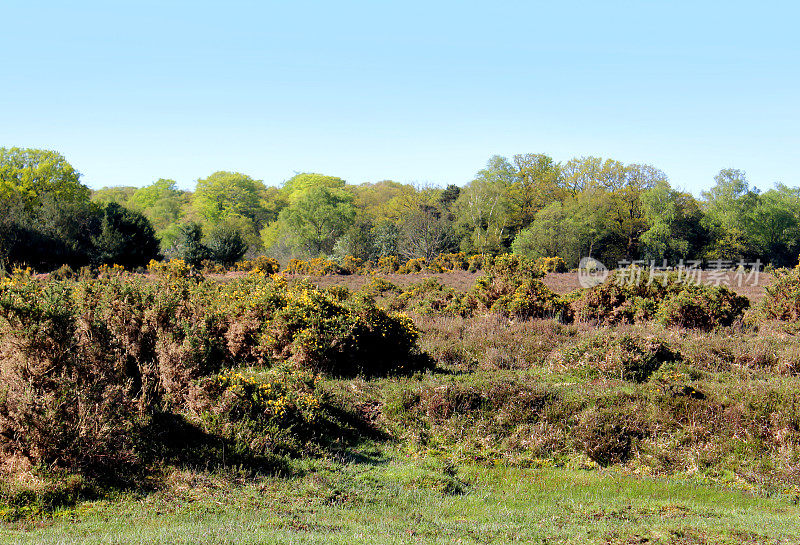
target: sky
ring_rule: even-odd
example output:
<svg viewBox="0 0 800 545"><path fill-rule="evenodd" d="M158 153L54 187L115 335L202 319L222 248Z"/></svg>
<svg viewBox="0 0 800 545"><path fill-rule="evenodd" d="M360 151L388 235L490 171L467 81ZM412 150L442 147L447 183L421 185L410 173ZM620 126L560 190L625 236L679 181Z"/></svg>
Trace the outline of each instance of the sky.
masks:
<svg viewBox="0 0 800 545"><path fill-rule="evenodd" d="M552 2L386 2L276 2L64 1L4 0L0 5L2 67L0 71L0 145L52 149L61 152L92 188L121 185L144 186L160 178L172 178L184 189L217 170L242 172L275 186L298 172L321 172L355 183L385 180L437 185L468 183L493 154L544 153L559 161L590 155L653 165L666 172L674 186L699 194L723 167L746 170L751 184L767 190L775 181L800 186L800 34L796 29L800 8L791 2Z"/></svg>

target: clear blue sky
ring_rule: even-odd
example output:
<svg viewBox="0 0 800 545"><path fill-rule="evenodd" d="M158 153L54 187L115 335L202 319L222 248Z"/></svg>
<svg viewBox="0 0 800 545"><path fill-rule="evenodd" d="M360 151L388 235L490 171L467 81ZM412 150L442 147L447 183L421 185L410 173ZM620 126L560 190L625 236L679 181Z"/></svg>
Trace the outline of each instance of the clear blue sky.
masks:
<svg viewBox="0 0 800 545"><path fill-rule="evenodd" d="M561 161L584 154L653 164L666 172L674 185L696 192L711 185L714 174L726 166L746 170L751 183L767 189L775 180L798 186L800 139L800 9L789 2L383 2L169 2L5 1L0 6L2 61L0 72L0 145L58 149L82 174L87 185L146 185L161 177L176 179L183 188L216 170L236 170L276 185L300 170L338 175L353 183L383 180L440 184L468 182L492 154L546 153Z"/></svg>

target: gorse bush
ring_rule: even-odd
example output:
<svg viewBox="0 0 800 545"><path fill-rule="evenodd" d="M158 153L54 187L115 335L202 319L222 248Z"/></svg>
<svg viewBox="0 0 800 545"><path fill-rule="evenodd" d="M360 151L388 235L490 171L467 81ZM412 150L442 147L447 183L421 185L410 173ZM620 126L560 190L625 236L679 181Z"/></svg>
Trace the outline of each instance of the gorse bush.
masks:
<svg viewBox="0 0 800 545"><path fill-rule="evenodd" d="M418 314L431 316L436 315L467 315L470 311L464 301L464 295L454 289L444 285L435 278L429 278L416 283L397 293L395 297L390 299L388 307L393 310L411 311Z"/></svg>
<svg viewBox="0 0 800 545"><path fill-rule="evenodd" d="M766 296L757 309L758 313L766 319L770 319L794 322L800 320L800 265L790 270L775 270L776 282L766 287Z"/></svg>
<svg viewBox="0 0 800 545"><path fill-rule="evenodd" d="M206 378L202 383L202 396L197 404L206 429L226 439L241 450L261 455L302 453L319 438L317 423L326 417L321 393L316 386L314 374L290 369L275 369L260 377L230 370Z"/></svg>
<svg viewBox="0 0 800 545"><path fill-rule="evenodd" d="M273 258L265 256L259 256L254 259L241 261L236 264L237 271L251 271L260 272L264 274L271 275L280 272L280 265L278 261Z"/></svg>
<svg viewBox="0 0 800 545"><path fill-rule="evenodd" d="M290 259L284 271L284 274L299 275L323 276L330 275L341 274L343 271L339 264L332 260L327 259L323 257L319 257L308 260Z"/></svg>
<svg viewBox="0 0 800 545"><path fill-rule="evenodd" d="M556 317L566 322L572 321L572 312L567 300L551 291L540 279L545 274L532 259L512 254L505 254L492 259L486 266L486 273L477 279L475 285L466 298L467 304L472 308L478 310L483 309L505 315L518 317L522 319Z"/></svg>
<svg viewBox="0 0 800 545"><path fill-rule="evenodd" d="M725 286L712 286L701 284L690 284L676 274L670 274L658 280L649 280L641 269L632 268L616 271L603 283L593 287L578 295L572 306L580 320L600 324L639 323L657 319L666 325L694 328L709 329L720 326L729 326L749 307L749 301L746 297L738 295Z"/></svg>
<svg viewBox="0 0 800 545"><path fill-rule="evenodd" d="M283 361L301 371L323 372L335 375L379 375L412 371L428 364L416 347L418 333L409 319L389 314L363 298L344 303L306 283L288 286L284 278L254 273L239 281L222 284L198 280L184 263L172 262L157 265L158 274L150 279L111 269L94 280L42 281L23 273L0 282L0 441L2 447L22 454L34 461L77 470L104 471L137 465L143 433L150 420L162 413L193 414L198 400L204 398L202 380L233 366L250 365L266 368Z"/></svg>
<svg viewBox="0 0 800 545"><path fill-rule="evenodd" d="M659 306L656 316L660 321L666 325L690 328L709 329L719 326L730 326L750 306L747 297L737 295L725 286L688 285L676 293L670 294Z"/></svg>

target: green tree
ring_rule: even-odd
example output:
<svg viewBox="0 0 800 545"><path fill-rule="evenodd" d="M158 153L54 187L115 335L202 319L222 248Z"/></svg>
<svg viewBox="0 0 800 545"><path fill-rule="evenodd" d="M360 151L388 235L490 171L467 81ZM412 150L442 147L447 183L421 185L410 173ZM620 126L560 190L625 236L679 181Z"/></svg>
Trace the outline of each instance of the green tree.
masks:
<svg viewBox="0 0 800 545"><path fill-rule="evenodd" d="M514 155L514 164L516 168L515 181L511 186L508 193L515 230L519 231L531 223L537 211L553 202L562 200L565 196L561 174L561 166L550 157L543 154Z"/></svg>
<svg viewBox="0 0 800 545"><path fill-rule="evenodd" d="M136 192L138 188L130 186L116 186L114 187L104 187L98 190L93 190L91 193L91 200L102 204L115 203L126 206L131 196Z"/></svg>
<svg viewBox="0 0 800 545"><path fill-rule="evenodd" d="M356 212L353 203L353 196L345 190L324 185L310 186L291 197L289 206L281 212L277 222L266 229L263 234L265 246L269 247L275 244L284 236L289 245L297 251L314 256L331 253L336 240L348 229L355 219Z"/></svg>
<svg viewBox="0 0 800 545"><path fill-rule="evenodd" d="M379 221L384 218L390 217L391 212L389 211L398 200L416 193L414 186L410 184L404 184L388 180L375 183L366 183L345 187L354 195L354 203L360 215L372 221Z"/></svg>
<svg viewBox="0 0 800 545"><path fill-rule="evenodd" d="M642 193L641 199L644 218L650 228L641 235L642 257L659 261L665 259L672 262L697 254L706 242L706 233L702 225L702 213L696 200L689 194L675 190L664 180L660 180L650 189Z"/></svg>
<svg viewBox="0 0 800 545"><path fill-rule="evenodd" d="M421 203L418 207L407 214L400 224L400 252L406 259L421 258L431 260L441 253L451 251L456 248L453 223L443 211L433 204Z"/></svg>
<svg viewBox="0 0 800 545"><path fill-rule="evenodd" d="M80 182L80 175L66 160L62 155L54 151L34 149L12 148L0 148L0 199L18 198L28 207L41 206L41 199L47 193L62 202L89 202L91 191Z"/></svg>
<svg viewBox="0 0 800 545"><path fill-rule="evenodd" d="M800 240L800 188L791 188L779 183L775 188L758 195L757 201L751 210L747 211L746 219L747 231L753 244L758 250L760 258L764 261L768 261L778 266L787 266L796 264Z"/></svg>
<svg viewBox="0 0 800 545"><path fill-rule="evenodd" d="M203 220L212 225L218 223L231 216L237 216L250 219L257 227L261 225L264 218L262 202L266 188L262 182L244 174L231 172L219 171L203 179L199 179L194 195L193 204Z"/></svg>
<svg viewBox="0 0 800 545"><path fill-rule="evenodd" d="M207 237L206 245L210 253L211 259L224 265L228 266L242 259L248 249L248 245L238 229L233 225L225 223L221 223L213 227Z"/></svg>
<svg viewBox="0 0 800 545"><path fill-rule="evenodd" d="M512 229L510 191L517 180L514 167L505 157L493 156L488 162L485 168L478 172L474 180L467 184L461 192L455 204L458 232L461 238L461 247L463 251L482 253L498 253L504 249Z"/></svg>
<svg viewBox="0 0 800 545"><path fill-rule="evenodd" d="M151 223L140 213L123 207L116 203L109 203L102 208L98 233L91 238L94 246L93 263L98 264L117 264L127 267L138 267L146 265L151 259L159 258L159 243Z"/></svg>
<svg viewBox="0 0 800 545"><path fill-rule="evenodd" d="M211 253L207 246L202 243L203 231L201 225L195 222L188 222L178 226L175 242L168 252L170 257L181 259L190 265L198 266L202 261L211 257Z"/></svg>
<svg viewBox="0 0 800 545"><path fill-rule="evenodd" d="M737 169L723 169L715 177L715 185L702 195L704 200L704 225L711 234L711 240L706 251L707 256L713 259L748 260L755 259L759 251L755 240L750 231L751 219L759 201L758 190L751 190L745 172Z"/></svg>

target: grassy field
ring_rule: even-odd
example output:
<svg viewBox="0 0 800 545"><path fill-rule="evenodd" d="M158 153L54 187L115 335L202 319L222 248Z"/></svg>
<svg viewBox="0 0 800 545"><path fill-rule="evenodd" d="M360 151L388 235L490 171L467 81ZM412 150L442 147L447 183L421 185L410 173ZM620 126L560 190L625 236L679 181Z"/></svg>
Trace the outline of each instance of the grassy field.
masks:
<svg viewBox="0 0 800 545"><path fill-rule="evenodd" d="M145 496L123 496L115 499L81 504L78 508L56 514L54 518L7 525L0 532L2 543L36 544L263 543L587 543L621 544L648 543L714 544L721 543L800 543L800 508L781 498L765 498L679 480L640 478L611 471L464 466L450 469L441 463L374 451L361 456L359 461L318 461L303 469L303 476L263 478L238 482L234 475L174 471L166 480L167 488Z"/></svg>

